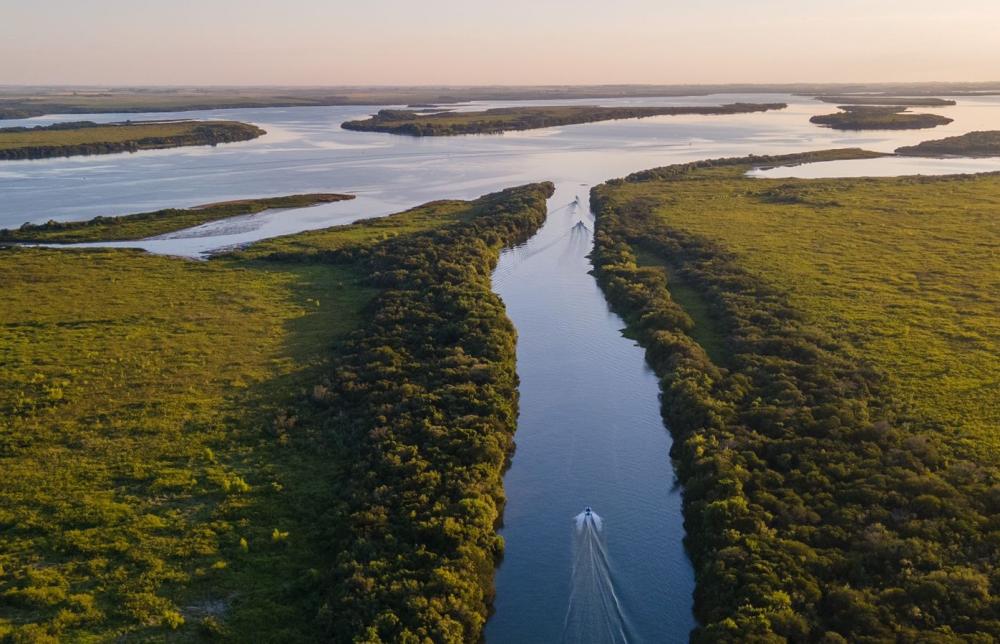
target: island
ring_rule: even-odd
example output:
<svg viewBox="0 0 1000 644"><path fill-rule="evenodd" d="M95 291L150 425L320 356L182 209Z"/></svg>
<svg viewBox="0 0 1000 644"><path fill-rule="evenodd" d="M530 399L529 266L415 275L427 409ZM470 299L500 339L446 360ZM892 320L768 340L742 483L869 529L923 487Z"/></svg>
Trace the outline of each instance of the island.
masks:
<svg viewBox="0 0 1000 644"><path fill-rule="evenodd" d="M430 113L407 110L381 110L369 119L343 122L342 127L349 130L388 133L413 136L445 136L469 134L496 134L505 132L611 120L694 114L709 115L737 114L784 109L788 105L783 103L735 103L717 106L625 107L571 106L519 107L496 108L483 111Z"/></svg>
<svg viewBox="0 0 1000 644"><path fill-rule="evenodd" d="M931 628L949 635L941 641L992 641L999 600L986 591L996 577L998 492L1000 407L993 403L1000 370L1000 337L995 332L1000 293L987 287L997 278L996 204L1000 195L1000 174L921 177L813 179L763 179L746 176L753 167L803 163L812 155L704 161L645 171L598 186L592 192L596 226L593 262L599 283L661 379L663 416L675 439L671 453L683 490L687 544L696 575L694 642L856 642L921 641Z"/></svg>
<svg viewBox="0 0 1000 644"><path fill-rule="evenodd" d="M908 106L941 107L957 105L954 100L931 97L904 97L878 94L872 95L829 95L815 96L816 100L828 103L858 105L889 106Z"/></svg>
<svg viewBox="0 0 1000 644"><path fill-rule="evenodd" d="M845 105L839 107L841 112L832 114L813 116L809 122L839 130L894 130L927 129L951 123L954 119L934 114L918 114L910 113L905 106L873 106Z"/></svg>
<svg viewBox="0 0 1000 644"><path fill-rule="evenodd" d="M128 152L135 152L140 150L207 145L250 140L265 135L265 131L251 124L233 121L178 120L174 121L131 121L103 124L86 121L59 123L46 126L1 128L0 133L0 160L21 160Z"/></svg>
<svg viewBox="0 0 1000 644"><path fill-rule="evenodd" d="M976 157L1000 156L1000 131L975 131L961 135L923 142L916 145L900 147L895 150L896 154L907 156L953 156Z"/></svg>
<svg viewBox="0 0 1000 644"><path fill-rule="evenodd" d="M101 216L85 221L51 221L41 224L26 223L17 229L0 229L0 243L72 243L137 240L180 230L231 217L258 213L265 210L302 208L319 204L354 199L354 194L309 193L288 196L235 200L181 209L172 208L143 213L118 216Z"/></svg>

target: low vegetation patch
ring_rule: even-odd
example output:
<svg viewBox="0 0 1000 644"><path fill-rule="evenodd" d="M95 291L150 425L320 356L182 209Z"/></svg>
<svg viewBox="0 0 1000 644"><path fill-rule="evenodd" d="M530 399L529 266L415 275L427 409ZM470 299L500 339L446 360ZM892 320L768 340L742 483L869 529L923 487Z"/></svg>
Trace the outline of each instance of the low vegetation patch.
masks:
<svg viewBox="0 0 1000 644"><path fill-rule="evenodd" d="M0 533L0 641L223 639L231 641L476 641L488 612L494 566L503 546L494 529L503 503L501 473L511 448L517 405L513 328L489 285L500 248L531 234L542 223L551 185L540 183L470 201L439 202L383 219L276 240L206 262L192 262L121 250L0 249L0 279L6 284L0 326Z"/></svg>
<svg viewBox="0 0 1000 644"><path fill-rule="evenodd" d="M1000 131L976 131L961 135L937 140L928 141L912 146L901 147L896 150L896 154L911 156L954 156L977 157L1000 156Z"/></svg>
<svg viewBox="0 0 1000 644"><path fill-rule="evenodd" d="M257 213L272 209L287 209L307 207L319 204L354 199L354 195L322 193L311 193L278 197L238 200L205 205L186 209L169 209L123 216L101 216L85 221L61 222L52 220L43 224L26 223L17 229L0 229L0 243L70 243L136 240L184 229L210 222L237 216Z"/></svg>
<svg viewBox="0 0 1000 644"><path fill-rule="evenodd" d="M841 112L833 114L815 116L810 119L812 123L840 130L893 130L926 129L951 123L954 119L934 114L912 114L903 106L866 106L850 105L840 106Z"/></svg>
<svg viewBox="0 0 1000 644"><path fill-rule="evenodd" d="M995 313L1000 306L996 285L1000 176L814 180L758 180L744 176L755 165L803 162L799 157L733 159L660 168L599 186L592 194L598 218L594 259L601 285L647 350L647 358L662 379L664 418L676 438L673 453L685 490L687 542L696 570L696 641L983 641L1000 636L998 584L1000 472L997 459L999 333ZM674 299L672 281L682 286Z"/></svg>
<svg viewBox="0 0 1000 644"><path fill-rule="evenodd" d="M249 140L264 135L265 131L253 125L232 121L192 121L130 122L103 124L84 121L29 128L19 127L0 129L0 160L18 160L127 152L135 152L140 150L205 145Z"/></svg>
<svg viewBox="0 0 1000 644"><path fill-rule="evenodd" d="M350 130L380 132L414 136L443 136L467 134L494 134L510 131L533 129L610 120L641 118L668 115L697 114L718 115L757 112L787 108L784 103L764 104L735 103L721 106L695 107L638 107L632 108L581 106L527 107L498 108L476 112L448 112L426 113L404 110L382 110L367 120L343 122L342 127Z"/></svg>

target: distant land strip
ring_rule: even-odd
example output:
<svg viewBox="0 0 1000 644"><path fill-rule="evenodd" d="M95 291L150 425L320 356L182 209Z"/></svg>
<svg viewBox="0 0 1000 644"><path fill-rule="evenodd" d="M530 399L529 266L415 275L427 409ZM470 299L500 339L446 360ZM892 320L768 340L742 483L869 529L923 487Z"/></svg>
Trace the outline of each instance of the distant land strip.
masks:
<svg viewBox="0 0 1000 644"><path fill-rule="evenodd" d="M451 104L472 101L511 100L586 100L637 97L703 96L713 94L745 94L776 93L806 96L863 95L929 97L941 95L968 96L1000 94L1000 82L986 83L927 83L887 84L857 83L820 84L812 83L781 84L640 85L456 86L408 86L386 87L344 86L318 87L135 87L117 88L86 86L70 87L0 87L0 119L17 119L52 114L140 113L225 109L283 107L367 105L372 106Z"/></svg>
<svg viewBox="0 0 1000 644"><path fill-rule="evenodd" d="M234 121L145 121L99 124L88 121L61 123L45 126L0 128L0 160L23 160L140 151L138 150L207 145L250 140L263 135L265 131L253 125Z"/></svg>
<svg viewBox="0 0 1000 644"><path fill-rule="evenodd" d="M945 107L957 105L955 100L932 97L912 97L877 95L828 95L824 96L815 96L816 100L828 103L848 105L899 106Z"/></svg>
<svg viewBox="0 0 1000 644"><path fill-rule="evenodd" d="M641 118L656 116L696 114L703 115L719 115L760 112L787 108L786 103L734 103L720 106L621 107L569 106L496 108L483 111L469 112L422 113L408 110L382 110L369 119L343 122L342 127L349 130L388 133L413 136L444 136L470 134L490 134L610 120Z"/></svg>
<svg viewBox="0 0 1000 644"><path fill-rule="evenodd" d="M101 216L85 221L60 222L51 220L42 224L27 223L16 229L0 229L0 243L75 243L136 240L180 230L231 217L258 213L266 210L300 208L326 203L354 199L355 195L323 193L311 193L286 196L228 201L187 208L171 208L150 212L119 216Z"/></svg>

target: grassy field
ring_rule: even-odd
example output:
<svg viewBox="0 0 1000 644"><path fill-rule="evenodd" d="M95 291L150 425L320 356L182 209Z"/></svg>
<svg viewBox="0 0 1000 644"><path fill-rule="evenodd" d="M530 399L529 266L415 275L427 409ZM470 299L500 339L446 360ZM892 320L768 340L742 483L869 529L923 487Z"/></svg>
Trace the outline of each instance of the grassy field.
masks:
<svg viewBox="0 0 1000 644"><path fill-rule="evenodd" d="M167 209L146 213L109 217L103 216L81 222L61 222L51 221L44 224L26 224L17 229L0 229L0 243L74 243L108 241L136 240L179 230L226 218L257 213L270 209L310 207L318 204L353 199L354 195L346 195L326 193L311 193L278 197L240 200L210 204L186 209Z"/></svg>
<svg viewBox="0 0 1000 644"><path fill-rule="evenodd" d="M197 145L214 145L219 143L250 140L266 133L253 125L232 121L166 121L162 122L128 122L108 124L97 124L90 122L63 123L49 126L8 128L0 129L0 160L12 160L109 153Z"/></svg>
<svg viewBox="0 0 1000 644"><path fill-rule="evenodd" d="M488 277L500 249L540 226L550 186L518 188L472 202L440 201L387 218L281 238L203 263L125 250L0 248L0 279L5 285L0 312L0 587L0 642L204 640L282 642L421 637L454 643L472 637L482 629L491 595L493 566L503 547L494 530L502 500L500 473L510 448L516 411L513 331Z"/></svg>
<svg viewBox="0 0 1000 644"><path fill-rule="evenodd" d="M858 354L893 375L905 397L925 415L940 422L971 449L986 457L1000 450L1000 321L1000 255L1000 175L968 177L804 180L764 180L743 178L744 166L707 170L684 182L631 184L628 188L628 198L647 198L659 204L657 212L669 226L717 241L739 255L746 268L790 294L792 305L807 314L812 324L848 341Z"/></svg>
<svg viewBox="0 0 1000 644"><path fill-rule="evenodd" d="M951 123L953 119L933 114L916 114L908 112L904 106L870 106L846 105L840 107L841 111L834 114L813 116L810 122L839 130L889 130L912 129L927 129Z"/></svg>
<svg viewBox="0 0 1000 644"><path fill-rule="evenodd" d="M913 146L907 146L896 149L896 154L911 156L956 156L975 157L1000 156L1000 131L977 131L937 140L925 141Z"/></svg>
<svg viewBox="0 0 1000 644"><path fill-rule="evenodd" d="M0 277L4 284L0 345L0 419L0 633L46 642L45 637L107 640L128 633L158 637L174 629L192 634L227 629L293 639L307 631L317 605L294 595L315 582L318 528L314 522L336 500L337 458L318 447L314 429L285 433L303 391L317 379L334 341L355 326L371 293L349 269L325 266L182 261L128 251L16 249L0 250Z"/></svg>
<svg viewBox="0 0 1000 644"><path fill-rule="evenodd" d="M738 103L720 106L702 107L637 107L621 108L586 106L525 107L499 108L474 112L455 112L447 111L421 114L415 111L397 110L382 110L374 116L366 120L343 122L342 127L351 130L381 132L414 136L443 136L467 134L489 134L609 120L641 118L668 115L697 114L732 114L765 111L786 108L787 104L746 104Z"/></svg>

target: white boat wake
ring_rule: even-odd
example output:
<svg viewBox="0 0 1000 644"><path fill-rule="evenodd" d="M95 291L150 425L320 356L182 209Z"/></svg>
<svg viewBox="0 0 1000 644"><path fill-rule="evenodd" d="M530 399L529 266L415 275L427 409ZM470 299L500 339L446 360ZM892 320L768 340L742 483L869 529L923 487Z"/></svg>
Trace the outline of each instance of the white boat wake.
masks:
<svg viewBox="0 0 1000 644"><path fill-rule="evenodd" d="M575 528L573 536L573 560L571 592L561 641L569 643L623 643L629 641L627 623L620 601L615 591L611 565L604 540L603 519L588 508L575 517Z"/></svg>

